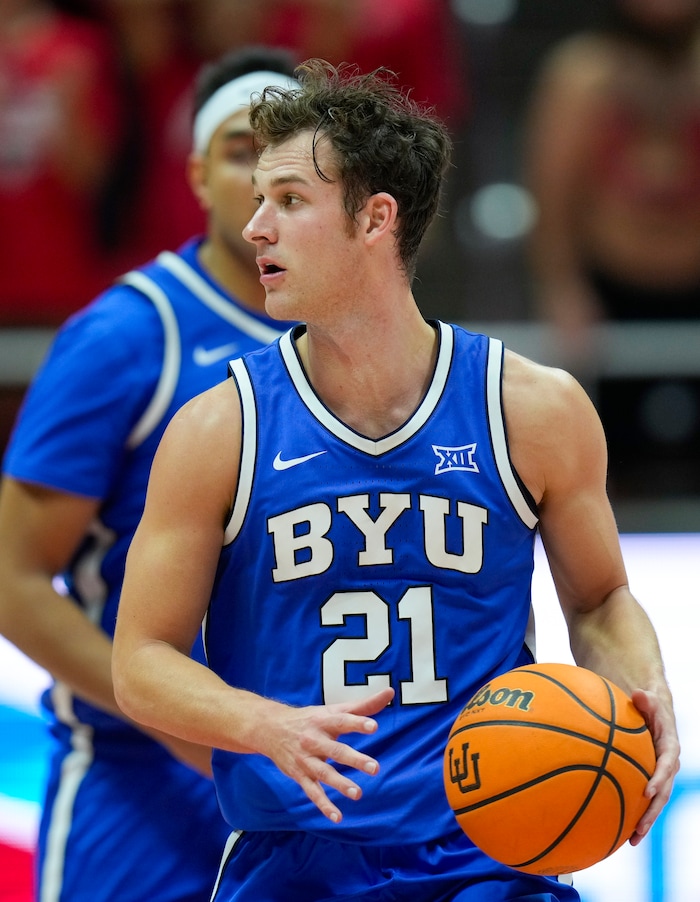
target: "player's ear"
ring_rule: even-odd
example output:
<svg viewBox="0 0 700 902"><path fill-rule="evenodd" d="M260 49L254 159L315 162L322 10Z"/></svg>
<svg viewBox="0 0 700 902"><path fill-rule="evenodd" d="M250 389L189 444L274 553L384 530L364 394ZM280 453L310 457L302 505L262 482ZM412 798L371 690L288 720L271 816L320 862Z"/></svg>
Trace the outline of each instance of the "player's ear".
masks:
<svg viewBox="0 0 700 902"><path fill-rule="evenodd" d="M188 182L193 193L197 199L201 208L206 212L210 209L210 202L208 184L208 168L206 159L201 153L193 152L189 156L187 162L187 169L186 173Z"/></svg>
<svg viewBox="0 0 700 902"><path fill-rule="evenodd" d="M398 212L398 206L394 197L386 192L379 192L370 196L365 205L364 212L366 219L366 237L373 242L387 235L392 236L392 241Z"/></svg>

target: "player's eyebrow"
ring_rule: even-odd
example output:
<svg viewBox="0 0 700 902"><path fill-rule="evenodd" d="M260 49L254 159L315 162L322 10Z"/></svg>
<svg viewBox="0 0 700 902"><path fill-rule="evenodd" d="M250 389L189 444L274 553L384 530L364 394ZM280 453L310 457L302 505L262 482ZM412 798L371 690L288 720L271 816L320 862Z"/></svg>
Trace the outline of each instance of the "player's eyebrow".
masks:
<svg viewBox="0 0 700 902"><path fill-rule="evenodd" d="M297 184L310 185L309 180L298 174L281 175L273 176L268 184L273 188L289 184ZM252 175L252 181L254 186L258 185L255 172Z"/></svg>

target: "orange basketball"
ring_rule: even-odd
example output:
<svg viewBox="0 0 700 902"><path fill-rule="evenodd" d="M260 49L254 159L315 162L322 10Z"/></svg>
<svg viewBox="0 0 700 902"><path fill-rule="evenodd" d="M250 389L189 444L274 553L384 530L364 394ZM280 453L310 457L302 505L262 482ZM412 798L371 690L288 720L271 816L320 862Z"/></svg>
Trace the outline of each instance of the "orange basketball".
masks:
<svg viewBox="0 0 700 902"><path fill-rule="evenodd" d="M523 871L547 876L582 870L609 856L630 837L650 801L642 795L656 763L652 738L643 718L623 690L591 671L574 665L547 663L516 668L487 683L467 703L453 724L444 754L444 782L448 801L462 829L476 845L497 861Z"/></svg>

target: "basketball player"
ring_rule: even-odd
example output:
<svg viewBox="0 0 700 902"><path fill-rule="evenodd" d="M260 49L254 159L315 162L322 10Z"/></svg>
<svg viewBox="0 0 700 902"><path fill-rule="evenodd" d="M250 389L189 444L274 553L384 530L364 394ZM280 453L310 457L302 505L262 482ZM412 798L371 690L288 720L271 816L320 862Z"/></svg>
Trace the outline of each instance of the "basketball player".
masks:
<svg viewBox="0 0 700 902"><path fill-rule="evenodd" d="M196 90L193 150L188 175L209 221L207 234L127 275L64 326L29 391L6 454L0 508L0 628L9 639L51 673L56 681L44 699L55 740L39 837L38 899L50 902L207 902L228 830L220 815L211 778L210 749L134 727L116 707L111 681L111 643L127 548L141 515L152 457L168 420L183 402L226 377L226 360L278 337L282 328L264 313L264 295L253 251L240 234L254 209L250 177L256 156L248 116L249 98L271 83L290 86L292 68L285 54L250 48L204 69ZM66 589L52 586L52 579L62 572Z"/></svg>
<svg viewBox="0 0 700 902"><path fill-rule="evenodd" d="M442 753L453 720L476 689L496 674L533 660L529 624L534 532L542 531L578 663L604 674L634 695L654 734L659 763L646 791L651 803L632 840L638 843L669 796L679 757L673 712L654 629L628 589L616 528L605 491L605 441L593 407L574 379L504 351L499 341L421 317L410 290L419 243L436 209L450 144L443 128L378 74L364 77L311 60L300 69L301 92L269 91L250 113L263 150L253 178L258 208L243 233L255 246L270 315L300 322L273 345L231 362L232 378L189 403L172 419L155 459L145 511L128 557L113 658L117 698L129 716L191 742L214 745L214 774L223 815L233 827L214 894L216 902L314 902L321 900L490 902L494 900L573 900L579 896L568 882L516 872L487 858L463 835L447 805L442 782ZM206 613L207 669L186 654Z"/></svg>

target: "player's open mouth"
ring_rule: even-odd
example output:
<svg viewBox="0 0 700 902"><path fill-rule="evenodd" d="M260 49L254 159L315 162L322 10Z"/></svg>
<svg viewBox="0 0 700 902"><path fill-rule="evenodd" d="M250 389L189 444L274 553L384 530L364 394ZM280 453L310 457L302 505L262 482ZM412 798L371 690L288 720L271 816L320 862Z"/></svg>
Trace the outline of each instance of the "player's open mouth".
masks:
<svg viewBox="0 0 700 902"><path fill-rule="evenodd" d="M260 272L260 281L263 286L268 286L275 282L285 274L286 270L275 263L259 260L258 265Z"/></svg>

